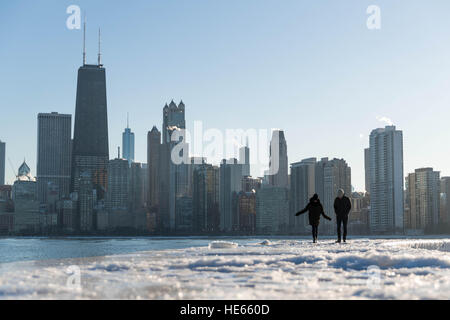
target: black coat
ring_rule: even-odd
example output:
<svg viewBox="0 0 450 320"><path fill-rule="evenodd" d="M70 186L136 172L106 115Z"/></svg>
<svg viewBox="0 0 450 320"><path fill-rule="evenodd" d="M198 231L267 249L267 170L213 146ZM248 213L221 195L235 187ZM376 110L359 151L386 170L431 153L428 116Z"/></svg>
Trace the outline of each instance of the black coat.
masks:
<svg viewBox="0 0 450 320"><path fill-rule="evenodd" d="M351 203L350 199L346 196L344 195L341 200L338 196L335 200L334 203L334 208L336 215L340 217L344 217L348 215L351 209Z"/></svg>
<svg viewBox="0 0 450 320"><path fill-rule="evenodd" d="M323 207L320 201L315 202L311 200L305 208L301 211L296 214L296 216L298 216L308 211L309 213L309 224L312 226L318 226L320 222L320 216L323 215L326 219L331 220L324 212Z"/></svg>

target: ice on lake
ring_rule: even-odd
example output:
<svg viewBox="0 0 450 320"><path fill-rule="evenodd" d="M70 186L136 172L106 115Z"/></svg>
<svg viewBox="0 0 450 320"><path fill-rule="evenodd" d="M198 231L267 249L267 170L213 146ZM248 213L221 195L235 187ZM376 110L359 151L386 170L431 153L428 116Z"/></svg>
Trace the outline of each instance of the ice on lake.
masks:
<svg viewBox="0 0 450 320"><path fill-rule="evenodd" d="M266 242L239 242L239 246L214 244L192 248L151 251L100 257L17 262L0 264L0 299L450 299L450 240L419 240L355 239L347 244L336 244L331 240L322 240L317 245L308 240L289 240L271 239Z"/></svg>

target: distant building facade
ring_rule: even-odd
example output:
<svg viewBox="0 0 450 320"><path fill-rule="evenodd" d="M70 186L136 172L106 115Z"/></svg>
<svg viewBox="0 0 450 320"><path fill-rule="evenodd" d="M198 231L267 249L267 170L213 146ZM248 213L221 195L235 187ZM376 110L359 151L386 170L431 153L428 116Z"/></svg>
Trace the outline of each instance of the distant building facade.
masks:
<svg viewBox="0 0 450 320"><path fill-rule="evenodd" d="M135 158L135 138L134 134L131 130L127 124L127 126L122 135L122 157L128 161L130 167L133 162L134 162Z"/></svg>
<svg viewBox="0 0 450 320"><path fill-rule="evenodd" d="M41 204L47 204L47 196L49 187L57 191L57 200L69 196L70 190L71 160L71 115L67 114L59 114L55 112L51 113L42 113L38 114L37 168L37 177L38 199Z"/></svg>
<svg viewBox="0 0 450 320"><path fill-rule="evenodd" d="M239 227L239 219L233 201L235 195L241 191L242 183L241 185L242 177L242 165L238 163L238 159L230 159L228 160L223 160L220 166L220 230L223 232L237 231Z"/></svg>
<svg viewBox="0 0 450 320"><path fill-rule="evenodd" d="M273 130L270 148L269 178L270 185L274 186L288 188L288 164L287 147L287 143L285 138L284 131L280 130Z"/></svg>
<svg viewBox="0 0 450 320"><path fill-rule="evenodd" d="M348 197L351 197L351 169L344 159L335 159L322 158L317 164L315 169L316 171L316 180L315 182L316 192L321 200L324 210L327 215L334 216L334 202L337 196L338 189L343 189L345 193ZM326 234L335 234L335 222L324 220L320 225L319 232Z"/></svg>
<svg viewBox="0 0 450 320"><path fill-rule="evenodd" d="M37 199L37 186L35 178L31 176L31 171L25 160L18 170L17 179L12 187L12 198L14 205L14 232L19 233L29 233L33 234L38 232L40 224L39 215L39 203Z"/></svg>
<svg viewBox="0 0 450 320"><path fill-rule="evenodd" d="M184 135L185 126L185 104L181 101L178 106L172 101L168 106L167 103L163 109L163 139L160 151L160 164L159 179L160 183L159 194L159 214L161 218L161 226L164 231L174 231L178 228L184 229L179 223L185 219L180 216L181 211L177 207L177 199L186 196L188 173L188 167L189 157L186 146L187 146ZM181 164L175 163L172 158L172 153L175 147L181 147L177 156L183 159ZM178 203L183 205L188 202L184 200Z"/></svg>
<svg viewBox="0 0 450 320"><path fill-rule="evenodd" d="M440 172L435 171L431 168L420 168L409 174L406 179L406 195L408 211L404 218L405 230L418 230L431 232L437 230L440 214L440 189L441 185L440 176Z"/></svg>
<svg viewBox="0 0 450 320"><path fill-rule="evenodd" d="M305 208L309 201L316 191L316 158L309 158L296 163L291 164L290 187L290 207L289 224L291 232L306 232L309 222L307 214L299 217L294 216L296 213Z"/></svg>
<svg viewBox="0 0 450 320"><path fill-rule="evenodd" d="M386 127L373 130L370 135L370 196L371 200L370 223L370 229L372 233L403 233L404 229L404 193L403 156L403 136L402 131L396 130L396 126L386 126Z"/></svg>
<svg viewBox="0 0 450 320"><path fill-rule="evenodd" d="M239 220L239 231L241 234L250 235L254 234L256 230L256 192L257 191L253 190L249 192L240 191L237 195L237 205L236 207Z"/></svg>
<svg viewBox="0 0 450 320"><path fill-rule="evenodd" d="M161 143L161 134L155 126L148 132L147 137L147 172L148 176L147 180L148 190L147 201L148 219L153 221L151 224L149 220L149 228L161 230L162 228L162 222L161 211L159 210L160 202L160 190L161 186L160 182L161 172L161 152L162 148Z"/></svg>
<svg viewBox="0 0 450 320"><path fill-rule="evenodd" d="M283 234L287 233L289 225L289 196L287 188L271 186L263 186L256 194L256 229L259 234Z"/></svg>

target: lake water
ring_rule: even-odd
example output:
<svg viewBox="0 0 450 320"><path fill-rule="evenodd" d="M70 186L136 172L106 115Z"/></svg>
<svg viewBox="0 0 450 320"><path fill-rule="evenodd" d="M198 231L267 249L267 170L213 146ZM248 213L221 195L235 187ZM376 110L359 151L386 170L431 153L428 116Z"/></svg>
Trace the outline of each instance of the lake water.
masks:
<svg viewBox="0 0 450 320"><path fill-rule="evenodd" d="M239 243L259 240L260 239L246 237L238 238L197 238L141 237L116 237L112 238L100 237L84 237L46 238L0 238L0 263L4 263L22 261L90 257L110 255L124 254L142 251L162 250L173 249L182 249L190 247L196 247L207 246L211 241L218 240L227 240L231 239L235 242Z"/></svg>
<svg viewBox="0 0 450 320"><path fill-rule="evenodd" d="M0 263L7 263L11 262L41 260L72 258L79 258L123 254L145 251L165 250L174 249L183 249L191 247L202 247L207 246L211 241L220 240L231 241L241 244L262 241L267 238L261 237L150 237L72 237L50 238L43 237L37 238L28 238L0 238ZM309 236L273 237L273 236L268 239L304 239L309 240ZM407 238L405 237L382 237L385 238ZM333 237L322 237L322 239L333 239ZM436 238L434 237L421 237L424 238Z"/></svg>

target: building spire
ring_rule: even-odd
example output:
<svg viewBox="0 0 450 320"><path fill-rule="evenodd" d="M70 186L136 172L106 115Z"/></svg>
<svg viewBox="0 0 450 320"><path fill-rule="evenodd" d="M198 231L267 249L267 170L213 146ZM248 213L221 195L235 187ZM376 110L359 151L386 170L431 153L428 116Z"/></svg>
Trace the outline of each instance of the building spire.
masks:
<svg viewBox="0 0 450 320"><path fill-rule="evenodd" d="M129 127L129 114L127 111L127 130Z"/></svg>
<svg viewBox="0 0 450 320"><path fill-rule="evenodd" d="M99 27L98 36L98 66L102 66L101 59L101 30Z"/></svg>
<svg viewBox="0 0 450 320"><path fill-rule="evenodd" d="M84 16L83 31L83 66L86 65L86 16Z"/></svg>

